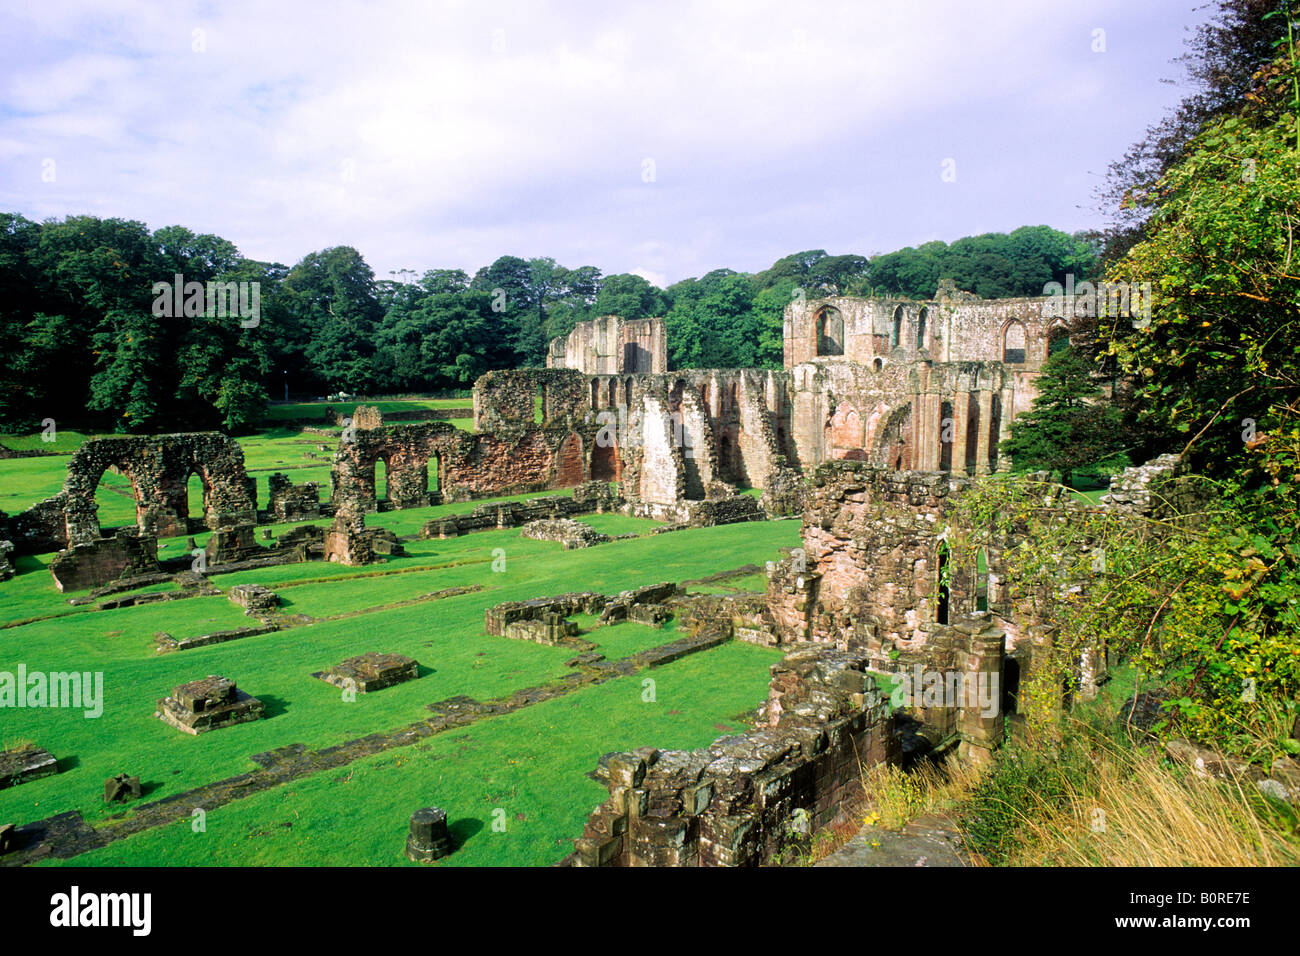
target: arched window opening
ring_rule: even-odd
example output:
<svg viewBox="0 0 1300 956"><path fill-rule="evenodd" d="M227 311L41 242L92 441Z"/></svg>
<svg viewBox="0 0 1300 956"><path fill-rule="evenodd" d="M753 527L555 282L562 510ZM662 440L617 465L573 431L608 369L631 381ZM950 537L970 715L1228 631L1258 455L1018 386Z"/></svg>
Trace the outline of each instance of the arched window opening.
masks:
<svg viewBox="0 0 1300 956"><path fill-rule="evenodd" d="M967 473L971 474L975 473L978 454L978 446L981 420L979 394L976 390L968 393L967 407L966 438L964 452Z"/></svg>
<svg viewBox="0 0 1300 956"><path fill-rule="evenodd" d="M1002 405L1000 393L995 392L992 397L989 429L988 452L988 459L990 470L997 471L1002 418ZM975 460L973 455L971 460Z"/></svg>
<svg viewBox="0 0 1300 956"><path fill-rule="evenodd" d="M543 384L539 384L534 398L533 421L536 425L543 423L545 415L546 395L546 386Z"/></svg>
<svg viewBox="0 0 1300 956"><path fill-rule="evenodd" d="M926 338L928 312L928 308L922 308L919 314L917 327L916 346L918 350L926 348Z"/></svg>
<svg viewBox="0 0 1300 956"><path fill-rule="evenodd" d="M1011 657L1005 657L1003 664L1002 707L1003 714L1008 716L1017 712L1017 706L1021 673L1019 661Z"/></svg>
<svg viewBox="0 0 1300 956"><path fill-rule="evenodd" d="M1070 335L1068 329L1063 326L1057 326L1048 332L1047 354L1049 358L1061 351L1070 347Z"/></svg>
<svg viewBox="0 0 1300 956"><path fill-rule="evenodd" d="M835 307L826 306L818 312L816 321L817 343L817 355L822 356L844 355L844 322L842 314Z"/></svg>
<svg viewBox="0 0 1300 956"><path fill-rule="evenodd" d="M940 426L939 430L940 452L940 470L944 472L951 472L952 468L955 434L954 408L952 403L946 401L941 403Z"/></svg>
<svg viewBox="0 0 1300 956"><path fill-rule="evenodd" d="M206 496L202 479L197 472L191 472L186 481L186 497L187 511L184 517L191 521L197 519L201 521L206 518Z"/></svg>
<svg viewBox="0 0 1300 956"><path fill-rule="evenodd" d="M136 504L136 497L132 481L116 466L110 465L102 475L95 488L94 499L97 517L103 536L111 536L108 529L135 525L139 519L139 511Z"/></svg>
<svg viewBox="0 0 1300 956"><path fill-rule="evenodd" d="M1026 333L1024 325L1018 321L1011 321L1004 330L1003 361L1009 364L1023 364L1026 359Z"/></svg>
<svg viewBox="0 0 1300 956"><path fill-rule="evenodd" d="M901 347L904 311L902 306L897 306L893 314L893 321L891 333L890 344L891 349Z"/></svg>
<svg viewBox="0 0 1300 956"><path fill-rule="evenodd" d="M976 555L975 596L975 612L987 612L989 608L988 603L988 592L989 578L987 554L985 549L980 548Z"/></svg>
<svg viewBox="0 0 1300 956"><path fill-rule="evenodd" d="M938 591L936 615L937 623L944 625L949 624L949 586L950 560L949 549L946 542L940 542L937 558L938 584Z"/></svg>

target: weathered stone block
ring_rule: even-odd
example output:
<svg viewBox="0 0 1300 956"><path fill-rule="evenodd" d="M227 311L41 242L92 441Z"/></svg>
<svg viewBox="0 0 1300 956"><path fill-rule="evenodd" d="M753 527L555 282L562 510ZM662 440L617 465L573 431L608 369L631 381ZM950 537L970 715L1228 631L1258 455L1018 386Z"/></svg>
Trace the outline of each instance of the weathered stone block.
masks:
<svg viewBox="0 0 1300 956"><path fill-rule="evenodd" d="M265 718L263 702L239 690L233 682L223 677L213 675L206 678L181 685L175 688L170 696L159 701L155 716L172 726L187 733L198 734L235 724Z"/></svg>
<svg viewBox="0 0 1300 956"><path fill-rule="evenodd" d="M0 790L22 784L58 773L57 760L50 752L42 748L31 746L26 746L21 748L0 753Z"/></svg>
<svg viewBox="0 0 1300 956"><path fill-rule="evenodd" d="M138 776L129 776L124 773L107 779L104 788L104 802L108 804L119 802L124 802L141 797L141 788Z"/></svg>
<svg viewBox="0 0 1300 956"><path fill-rule="evenodd" d="M313 673L314 677L344 689L351 689L364 693L375 691L418 678L419 663L412 658L401 655L375 652L367 653L344 660L327 671Z"/></svg>
<svg viewBox="0 0 1300 956"><path fill-rule="evenodd" d="M417 810L411 817L405 850L407 858L415 862L428 863L449 855L453 848L447 824L446 812L442 809L430 807Z"/></svg>
<svg viewBox="0 0 1300 956"><path fill-rule="evenodd" d="M238 605L245 608L247 613L267 612L278 608L281 604L281 598L277 592L258 584L243 584L233 586L228 593L229 600Z"/></svg>

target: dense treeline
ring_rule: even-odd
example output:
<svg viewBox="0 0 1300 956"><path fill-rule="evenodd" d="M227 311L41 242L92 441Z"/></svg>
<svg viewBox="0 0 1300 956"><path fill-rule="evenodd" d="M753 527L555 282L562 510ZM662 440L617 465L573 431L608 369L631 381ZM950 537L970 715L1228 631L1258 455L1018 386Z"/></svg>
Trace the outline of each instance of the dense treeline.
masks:
<svg viewBox="0 0 1300 956"><path fill-rule="evenodd" d="M660 289L636 274L603 275L594 265L569 269L550 259L503 256L471 276L460 269L432 269L413 281L378 280L358 250L340 246L312 253L292 267L244 258L228 240L172 225L152 232L141 222L80 216L37 223L15 214L0 214L0 343L7 358L0 375L0 428L13 432L33 429L44 419L102 430L131 432L220 427L237 433L257 425L271 397L343 391L365 393L464 389L489 369L544 365L548 340L597 315L665 316L673 367L780 367L782 311L798 295L848 294L932 297L941 275L982 296L1038 295L1048 281L1093 275L1097 260L1093 242L1040 226L911 248L871 258L812 250L785 257L758 275L722 269ZM233 298L224 315L205 296L211 283L256 284L257 297ZM190 303L190 283L198 283L201 294Z"/></svg>

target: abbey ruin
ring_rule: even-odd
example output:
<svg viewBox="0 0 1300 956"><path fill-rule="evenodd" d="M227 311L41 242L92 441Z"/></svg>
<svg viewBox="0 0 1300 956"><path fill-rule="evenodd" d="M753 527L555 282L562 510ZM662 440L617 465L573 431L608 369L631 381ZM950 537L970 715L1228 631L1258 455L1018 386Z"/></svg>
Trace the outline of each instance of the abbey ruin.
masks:
<svg viewBox="0 0 1300 956"><path fill-rule="evenodd" d="M790 303L784 314L784 369L668 369L666 332L661 319L599 318L552 342L546 368L492 371L474 383L472 432L442 421L390 422L364 405L342 420L326 496L279 473L270 476L271 501L259 503L238 443L213 432L88 440L69 462L63 491L20 514L0 517L0 558L59 550L49 569L59 590L108 592L162 576L224 571L314 560L362 566L402 555L401 539L366 522L376 512L563 490L525 502L485 504L427 522L421 537L448 538L488 528L526 526L527 535L587 548L611 540L569 520L576 515L613 511L684 527L798 516L803 547L767 568L767 593L749 598L688 598L671 583L611 597L597 594L545 596L488 610L485 632L552 645L572 643L577 612L655 625L674 615L683 623L682 648L638 662L641 667L733 639L786 648L754 730L691 753L645 749L602 757L596 776L610 789L565 861L571 865L734 864L770 862L780 849L790 814L798 808L822 824L832 818L862 762L897 761L903 718L927 748L982 761L1001 744L1020 681L1055 628L1004 581L1015 536L988 545L978 563L950 550L954 505L979 477L1012 467L998 449L1016 416L1030 409L1042 364L1069 329L1050 299L981 300L947 286L931 301L831 297ZM1177 461L1167 457L1119 476L1099 509L1126 516L1175 514L1188 489ZM885 707L886 683L914 670L981 675L998 700L949 706ZM101 528L96 514L95 489L110 467L131 479L137 522L126 528ZM1107 676L1105 647L1083 652L1069 692L1087 695ZM206 546L160 559L158 539L212 531ZM329 521L298 526L265 547L255 539L259 523ZM1067 520L1086 509L1044 489L1045 505ZM185 487L193 474L203 483L203 514L189 515ZM578 654L586 682L620 674ZM377 496L377 470L382 464L387 494Z"/></svg>

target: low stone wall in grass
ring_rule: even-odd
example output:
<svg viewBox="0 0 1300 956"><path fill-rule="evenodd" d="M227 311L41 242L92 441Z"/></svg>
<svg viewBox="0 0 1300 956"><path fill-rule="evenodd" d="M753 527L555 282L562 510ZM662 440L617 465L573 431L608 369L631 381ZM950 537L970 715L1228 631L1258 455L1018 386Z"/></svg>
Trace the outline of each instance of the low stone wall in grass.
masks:
<svg viewBox="0 0 1300 956"><path fill-rule="evenodd" d="M668 616L662 605L677 593L677 585L672 582L663 582L609 596L595 592L575 592L523 601L503 602L484 611L484 628L488 635L510 637L524 633L517 625L526 622L542 622L559 629L564 619L577 614L599 615L603 623L631 620L651 624L661 623Z"/></svg>
<svg viewBox="0 0 1300 956"><path fill-rule="evenodd" d="M481 504L468 513L446 516L432 519L424 525L421 531L421 538L447 538L477 531L517 527L535 521L559 519L572 516L618 510L622 502L605 482L587 482L575 488L572 495L552 495L529 499L523 502L506 502Z"/></svg>
<svg viewBox="0 0 1300 956"><path fill-rule="evenodd" d="M597 532L592 526L567 518L541 519L527 522L521 529L521 535L531 539L560 542L565 550L570 550L594 546L611 540L610 536Z"/></svg>

